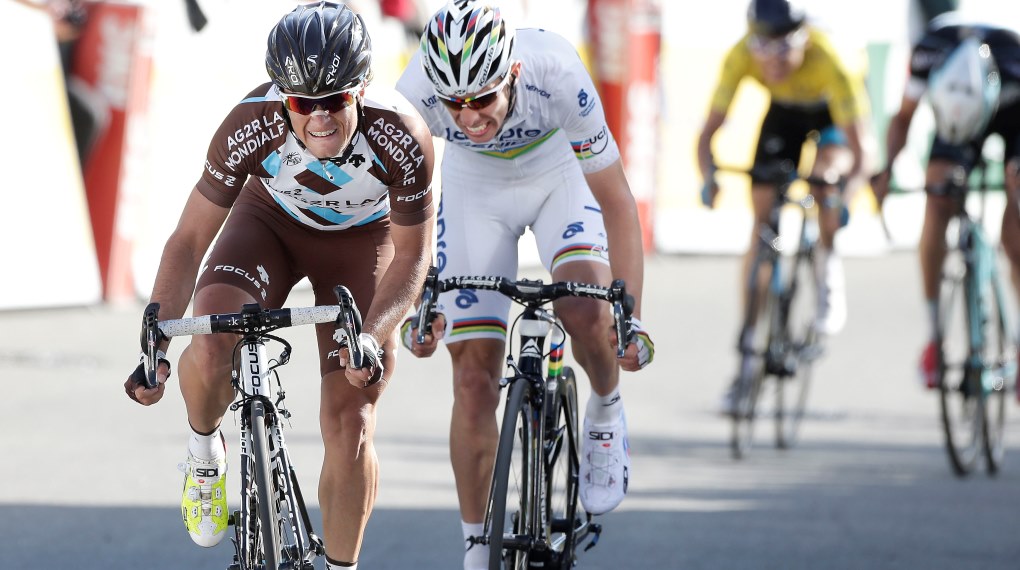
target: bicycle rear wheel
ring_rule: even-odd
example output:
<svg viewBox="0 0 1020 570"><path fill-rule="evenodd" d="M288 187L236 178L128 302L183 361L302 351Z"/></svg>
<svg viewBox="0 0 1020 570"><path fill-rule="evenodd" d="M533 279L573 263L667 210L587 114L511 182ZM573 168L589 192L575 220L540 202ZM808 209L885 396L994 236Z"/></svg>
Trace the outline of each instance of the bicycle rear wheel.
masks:
<svg viewBox="0 0 1020 570"><path fill-rule="evenodd" d="M264 404L258 400L251 404L251 427L252 453L254 465L254 479L257 490L257 508L265 565L265 569L277 569L280 565L280 548L281 544L279 510L273 477L272 460L270 453L270 436L266 420Z"/></svg>
<svg viewBox="0 0 1020 570"><path fill-rule="evenodd" d="M792 447L797 437L804 415L815 361L820 357L822 351L816 335L815 321L817 316L818 290L811 258L806 255L799 255L793 259L790 280L782 300L782 312L785 317L780 327L786 333L781 341L782 371L777 375L775 400L776 446L782 450Z"/></svg>
<svg viewBox="0 0 1020 570"><path fill-rule="evenodd" d="M983 400L981 392L981 371L971 364L968 300L971 296L966 284L968 269L963 253L958 249L950 249L944 262L939 296L938 317L938 345L937 358L941 417L946 449L954 474L964 476L973 470L982 448L983 434Z"/></svg>
<svg viewBox="0 0 1020 570"><path fill-rule="evenodd" d="M537 537L536 514L533 503L535 479L536 455L539 448L535 440L538 436L533 427L535 415L532 406L531 385L527 379L511 382L504 412L495 462L487 512L487 533L490 549L489 570L520 570L528 567L529 553L533 538Z"/></svg>
<svg viewBox="0 0 1020 570"><path fill-rule="evenodd" d="M566 570L573 567L575 534L584 523L577 513L579 471L577 398L575 372L569 367L565 367L561 376L556 379L550 379L546 407L545 434L543 441L543 452L545 463L545 537L548 541L554 557L554 567Z"/></svg>
<svg viewBox="0 0 1020 570"><path fill-rule="evenodd" d="M765 365L771 331L772 314L775 310L776 298L769 292L767 275L771 272L769 262L763 255L759 253L751 270L747 297L745 322L740 335L740 368L733 388L735 392L733 406L731 441L731 453L736 460L746 456L753 444L754 423L759 409L759 399L761 395L766 373Z"/></svg>
<svg viewBox="0 0 1020 570"><path fill-rule="evenodd" d="M997 473L1001 466L1005 452L1005 442L1006 404L1008 388L1016 373L1016 348L1006 315L1006 307L1002 289L994 279L998 276L985 280L981 297L985 306L983 325L983 344L982 361L984 365L984 374L982 378L982 394L984 398L983 446L987 471L991 474Z"/></svg>

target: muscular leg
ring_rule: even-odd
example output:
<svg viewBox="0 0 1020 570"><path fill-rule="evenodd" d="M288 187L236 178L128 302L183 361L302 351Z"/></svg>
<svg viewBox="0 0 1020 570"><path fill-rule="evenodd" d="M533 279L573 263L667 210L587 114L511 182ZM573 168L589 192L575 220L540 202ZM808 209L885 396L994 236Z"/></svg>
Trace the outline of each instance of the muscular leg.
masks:
<svg viewBox="0 0 1020 570"><path fill-rule="evenodd" d="M220 424L227 408L233 400L234 394L230 380L233 350L238 338L232 335L217 334L213 335L197 335L192 338L191 343L183 352L179 362L180 389L185 402L189 422L195 431L205 433L213 432ZM249 294L238 288L224 284L211 284L196 292L194 304L194 315L201 315L238 311L243 304L256 302Z"/></svg>
<svg viewBox="0 0 1020 570"><path fill-rule="evenodd" d="M610 330L613 325L610 311L605 302L590 299L566 298L555 301L554 309L570 338L573 356L589 378L592 389L599 396L608 395L616 389L619 383L619 369L614 350L609 341ZM572 281L608 285L612 279L610 268L602 263L576 261L560 265L554 270L552 276L554 281Z"/></svg>
<svg viewBox="0 0 1020 570"><path fill-rule="evenodd" d="M386 381L366 389L354 388L347 380L342 369L323 376L321 385L320 428L324 446L324 456L318 491L320 506L322 511L325 549L331 559L356 563L361 548L363 533L377 497L379 466L374 444L377 401L394 372L396 342L394 336L385 343L384 367Z"/></svg>
<svg viewBox="0 0 1020 570"><path fill-rule="evenodd" d="M844 176L852 169L853 157L848 147L830 144L818 148L811 174L813 178L834 179L838 176ZM819 234L821 245L828 251L832 251L834 246L834 237L840 226L841 207L822 207L819 211ZM814 186L810 189L817 203L823 206L827 204L830 197L838 195L839 189L835 186ZM846 197L847 201L852 199L851 195Z"/></svg>
<svg viewBox="0 0 1020 570"><path fill-rule="evenodd" d="M1016 299L1020 302L1020 158L1010 160L1007 165L1005 178L1006 194L1006 204L1002 221L1000 241L1010 262L1010 269L1011 279L1016 295Z"/></svg>
<svg viewBox="0 0 1020 570"><path fill-rule="evenodd" d="M749 301L746 297L747 290L746 285L750 272L750 267L760 245L759 227L763 224L768 223L771 209L775 199L774 189L773 185L765 183L754 183L751 188L751 197L754 216L754 221L751 232L749 247L745 253L743 258L741 288L743 306L746 308ZM768 272L764 271L758 277L759 284L764 285L769 279ZM765 287L759 287L759 291L763 291Z"/></svg>
<svg viewBox="0 0 1020 570"><path fill-rule="evenodd" d="M499 401L499 381L505 344L502 340L488 339L473 339L454 343L447 343L447 347L451 355L454 374L454 399L450 429L450 453L462 519L465 523L482 523L498 439L498 427L495 414Z"/></svg>
<svg viewBox="0 0 1020 570"><path fill-rule="evenodd" d="M925 213L919 244L919 255L925 299L930 303L937 301L940 275L946 252L945 232L952 213L952 201L945 197L927 195ZM948 161L935 159L929 162L926 173L926 185L935 185L944 182L951 171L956 165Z"/></svg>

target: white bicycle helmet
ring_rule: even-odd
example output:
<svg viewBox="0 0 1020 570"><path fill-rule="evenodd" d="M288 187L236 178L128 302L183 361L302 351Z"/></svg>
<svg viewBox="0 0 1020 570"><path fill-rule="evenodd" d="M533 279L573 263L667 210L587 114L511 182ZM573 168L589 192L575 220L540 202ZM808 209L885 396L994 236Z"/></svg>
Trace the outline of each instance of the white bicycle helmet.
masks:
<svg viewBox="0 0 1020 570"><path fill-rule="evenodd" d="M501 10L482 1L468 0L451 0L430 19L422 36L420 45L422 66L439 94L449 97L462 97L469 94L477 93L494 80L502 77L509 71L514 43L514 30L505 20Z"/></svg>
<svg viewBox="0 0 1020 570"><path fill-rule="evenodd" d="M997 108L1000 89L1000 77L988 46L973 36L962 41L931 74L929 80L929 97L935 117L938 137L945 142L955 145L964 144L972 141L983 133Z"/></svg>

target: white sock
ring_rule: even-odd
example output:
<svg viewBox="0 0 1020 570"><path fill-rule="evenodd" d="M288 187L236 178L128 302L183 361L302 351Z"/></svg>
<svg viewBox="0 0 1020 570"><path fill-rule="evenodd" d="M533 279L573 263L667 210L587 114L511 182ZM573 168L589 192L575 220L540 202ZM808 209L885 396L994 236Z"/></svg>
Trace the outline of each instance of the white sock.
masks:
<svg viewBox="0 0 1020 570"><path fill-rule="evenodd" d="M488 545L478 544L471 543L471 537L479 537L483 535L484 527L483 523L467 523L462 521L462 530L464 538L463 546L465 550L464 563L463 570L470 570L487 569L489 560L489 550Z"/></svg>
<svg viewBox="0 0 1020 570"><path fill-rule="evenodd" d="M325 557L326 561L326 570L357 570L358 563L356 562L352 563L348 565L346 564L333 561L328 557Z"/></svg>
<svg viewBox="0 0 1020 570"><path fill-rule="evenodd" d="M191 455L197 458L207 460L217 460L225 458L225 446L219 427L214 432L208 435L203 435L196 432L192 429L192 433L189 442L188 447Z"/></svg>
<svg viewBox="0 0 1020 570"><path fill-rule="evenodd" d="M596 425L606 425L613 424L620 416L623 410L622 399L618 387L609 394L605 396L600 396L594 392L592 392L586 407L586 418L592 423Z"/></svg>

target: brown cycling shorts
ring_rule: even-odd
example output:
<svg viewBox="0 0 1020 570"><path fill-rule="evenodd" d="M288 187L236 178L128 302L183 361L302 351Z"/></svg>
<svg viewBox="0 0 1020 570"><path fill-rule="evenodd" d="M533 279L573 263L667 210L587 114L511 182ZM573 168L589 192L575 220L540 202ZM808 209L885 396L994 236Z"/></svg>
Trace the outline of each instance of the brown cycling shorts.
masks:
<svg viewBox="0 0 1020 570"><path fill-rule="evenodd" d="M199 276L196 291L213 284L226 284L240 288L252 296L263 308L278 308L284 305L292 289L302 278L307 277L312 286L316 305L335 305L337 300L333 290L336 285L344 285L350 290L360 311L365 315L373 300L377 285L394 257L394 249L390 234L390 222L386 218L358 227L336 231L325 231L306 226L281 211L248 196L246 190L234 205ZM333 338L335 327L329 323L316 325L321 375L340 369L336 342ZM224 308L222 312L237 311L240 307Z"/></svg>

